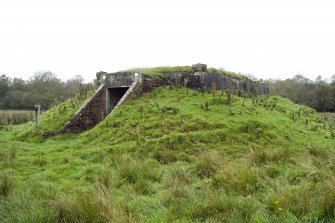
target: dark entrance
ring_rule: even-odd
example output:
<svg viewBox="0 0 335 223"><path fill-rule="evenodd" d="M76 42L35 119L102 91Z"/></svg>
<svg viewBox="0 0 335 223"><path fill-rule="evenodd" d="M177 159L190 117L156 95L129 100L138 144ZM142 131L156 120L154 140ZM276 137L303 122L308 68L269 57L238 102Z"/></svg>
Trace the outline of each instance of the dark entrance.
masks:
<svg viewBox="0 0 335 223"><path fill-rule="evenodd" d="M107 114L108 114L112 111L119 101L127 91L130 88L128 87L116 87L114 88L108 88L106 92L107 93L106 102L106 106Z"/></svg>

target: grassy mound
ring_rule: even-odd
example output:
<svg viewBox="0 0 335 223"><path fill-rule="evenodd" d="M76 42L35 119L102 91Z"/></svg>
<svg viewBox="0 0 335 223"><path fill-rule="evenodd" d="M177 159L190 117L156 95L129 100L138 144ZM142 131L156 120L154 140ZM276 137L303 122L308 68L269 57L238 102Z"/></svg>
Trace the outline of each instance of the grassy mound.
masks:
<svg viewBox="0 0 335 223"><path fill-rule="evenodd" d="M171 67L165 66L167 67L158 67L138 68L133 68L126 71L143 73L150 76L154 76L161 77L165 75L163 74L170 73L187 72L191 73L192 71L192 67L190 66L179 66ZM226 76L227 77L231 77L237 79L248 79L245 75L237 74L233 72L228 71L221 69L212 68L208 68L208 73Z"/></svg>
<svg viewBox="0 0 335 223"><path fill-rule="evenodd" d="M261 96L254 98L242 98L234 95L229 101L226 93L219 91L214 94L202 93L184 88L171 88L163 87L132 101L126 102L114 113L90 131L77 135L64 135L36 140L38 134L32 135L26 134L18 138L18 132L35 132L28 124L0 131L0 163L2 171L0 178L0 220L6 222L172 222L319 222L331 222L335 216L335 148L334 129L310 108L295 104L285 98ZM59 122L65 122L55 108L52 115L45 113L43 117L42 128L57 129ZM30 137L35 140L26 140Z"/></svg>

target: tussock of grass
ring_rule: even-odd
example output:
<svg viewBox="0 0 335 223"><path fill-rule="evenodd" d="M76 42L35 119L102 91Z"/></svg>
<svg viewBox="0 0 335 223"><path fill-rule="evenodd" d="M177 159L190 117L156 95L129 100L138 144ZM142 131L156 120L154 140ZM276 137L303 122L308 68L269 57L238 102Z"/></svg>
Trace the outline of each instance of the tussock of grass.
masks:
<svg viewBox="0 0 335 223"><path fill-rule="evenodd" d="M164 181L167 187L171 187L181 185L188 185L192 183L192 176L190 172L185 168L181 166L174 166L176 167L172 167L166 174L164 178Z"/></svg>
<svg viewBox="0 0 335 223"><path fill-rule="evenodd" d="M107 188L103 185L99 185L96 192L90 193L80 193L74 196L70 196L65 199L56 199L51 202L51 206L56 212L54 222L119 222L121 223L132 222L136 221L132 217L119 207L113 205L112 202L111 195Z"/></svg>
<svg viewBox="0 0 335 223"><path fill-rule="evenodd" d="M213 176L216 172L218 170L224 168L224 163L225 163L223 155L217 151L204 151L196 158L195 165L195 170L197 175L202 178L207 178Z"/></svg>

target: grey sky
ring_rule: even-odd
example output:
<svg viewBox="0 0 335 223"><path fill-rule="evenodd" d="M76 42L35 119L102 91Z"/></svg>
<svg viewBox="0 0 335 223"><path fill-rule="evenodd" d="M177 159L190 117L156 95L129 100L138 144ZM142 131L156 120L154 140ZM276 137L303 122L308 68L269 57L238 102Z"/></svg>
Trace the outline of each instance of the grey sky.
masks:
<svg viewBox="0 0 335 223"><path fill-rule="evenodd" d="M93 1L61 0L56 1L36 0L24 1L12 0L0 2L0 74L19 77L26 79L38 70L50 70L64 80L79 74L89 81L95 77L95 73L101 70L111 72L134 67L189 65L199 62L207 64L211 67L221 67L231 71L254 75L258 78L287 78L297 74L302 74L314 80L318 75L328 78L335 73L335 17L333 1L327 0L314 1L306 0L291 0L271 1L267 0L203 1L183 1L179 0L159 1L139 0L107 1L97 0Z"/></svg>

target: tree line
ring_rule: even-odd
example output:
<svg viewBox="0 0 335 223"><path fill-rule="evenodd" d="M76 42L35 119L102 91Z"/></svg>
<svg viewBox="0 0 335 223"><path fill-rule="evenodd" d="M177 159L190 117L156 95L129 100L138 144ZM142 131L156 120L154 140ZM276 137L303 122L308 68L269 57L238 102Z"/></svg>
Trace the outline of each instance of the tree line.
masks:
<svg viewBox="0 0 335 223"><path fill-rule="evenodd" d="M270 80L266 81L269 87L271 95L279 95L288 98L296 103L304 104L315 109L319 112L335 112L335 75L333 75L330 81L322 80L322 76L318 76L315 81L309 79L299 74L290 79L282 80Z"/></svg>
<svg viewBox="0 0 335 223"><path fill-rule="evenodd" d="M78 75L71 79L66 81L63 81L50 71L41 71L36 73L28 80L24 80L20 78L11 78L5 75L6 74L0 75L0 109L10 109L29 110L33 108L35 104L40 104L43 110L48 109L59 102L72 97L83 88L89 88L93 87L93 83L85 84L82 76Z"/></svg>

